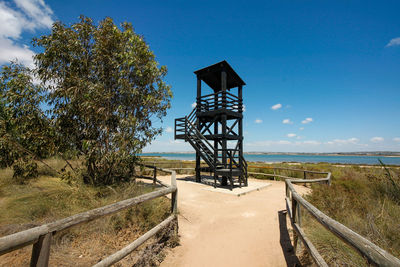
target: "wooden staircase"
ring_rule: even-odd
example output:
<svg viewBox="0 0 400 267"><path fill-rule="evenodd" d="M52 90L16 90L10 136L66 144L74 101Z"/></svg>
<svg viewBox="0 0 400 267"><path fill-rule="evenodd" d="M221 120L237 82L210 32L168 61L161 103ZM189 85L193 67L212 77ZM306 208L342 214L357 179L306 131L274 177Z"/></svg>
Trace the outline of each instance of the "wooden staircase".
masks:
<svg viewBox="0 0 400 267"><path fill-rule="evenodd" d="M247 186L247 163L242 156L239 162L239 151L236 149L215 149L214 147L201 132L199 128L199 120L196 115L196 108L194 108L190 114L182 118L175 119L175 139L181 139L189 142L199 155L204 162L208 165L208 171L214 173L214 188L217 184L217 177L220 176L227 177L230 183L230 188L233 189L234 183L234 178L236 177L240 187L243 185Z"/></svg>

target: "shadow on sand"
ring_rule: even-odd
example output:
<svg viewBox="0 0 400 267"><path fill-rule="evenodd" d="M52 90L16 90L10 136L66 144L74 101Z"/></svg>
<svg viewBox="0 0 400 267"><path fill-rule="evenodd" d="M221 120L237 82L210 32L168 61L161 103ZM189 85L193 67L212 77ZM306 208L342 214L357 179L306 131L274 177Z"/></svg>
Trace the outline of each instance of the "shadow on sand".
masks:
<svg viewBox="0 0 400 267"><path fill-rule="evenodd" d="M280 243L286 262L287 266L301 266L300 262L295 254L294 249L292 245L287 227L287 215L286 217L287 212L286 210L282 210L278 212L279 223L280 235Z"/></svg>

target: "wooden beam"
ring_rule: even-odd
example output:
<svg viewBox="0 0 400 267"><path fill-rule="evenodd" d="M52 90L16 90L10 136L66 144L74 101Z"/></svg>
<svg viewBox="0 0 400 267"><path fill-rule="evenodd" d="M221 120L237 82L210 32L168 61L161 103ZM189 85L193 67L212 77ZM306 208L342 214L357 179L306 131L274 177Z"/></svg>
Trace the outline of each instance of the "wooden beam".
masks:
<svg viewBox="0 0 400 267"><path fill-rule="evenodd" d="M197 109L198 113L200 111L201 97L201 80L199 76L197 76L197 100L196 98Z"/></svg>
<svg viewBox="0 0 400 267"><path fill-rule="evenodd" d="M52 236L52 233L47 233L47 234L40 236L37 242L33 244L32 251L30 265L30 267L47 267L48 265L49 258L50 252L50 248Z"/></svg>

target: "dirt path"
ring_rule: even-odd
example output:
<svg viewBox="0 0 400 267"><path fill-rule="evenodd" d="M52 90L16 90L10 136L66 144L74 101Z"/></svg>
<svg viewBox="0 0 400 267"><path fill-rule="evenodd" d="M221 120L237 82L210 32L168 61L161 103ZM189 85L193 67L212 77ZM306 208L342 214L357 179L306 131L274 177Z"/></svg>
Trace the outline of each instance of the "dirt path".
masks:
<svg viewBox="0 0 400 267"><path fill-rule="evenodd" d="M208 186L188 182L178 179L178 206L180 214L179 219L179 231L181 238L181 245L169 251L161 266L165 267L172 266L205 266L209 267L216 266L293 266L297 259L293 254L286 228L286 216L282 211L286 209L285 204L285 189L284 182L272 181L265 181L272 186L239 197L231 195L203 190ZM308 189L300 186L296 186L298 193L305 193ZM178 178L185 177L181 174Z"/></svg>

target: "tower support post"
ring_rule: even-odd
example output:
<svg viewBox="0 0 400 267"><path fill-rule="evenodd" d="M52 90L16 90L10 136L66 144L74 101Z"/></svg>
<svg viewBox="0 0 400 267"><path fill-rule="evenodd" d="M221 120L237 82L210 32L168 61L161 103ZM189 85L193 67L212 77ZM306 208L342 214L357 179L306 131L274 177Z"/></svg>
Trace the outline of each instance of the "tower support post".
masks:
<svg viewBox="0 0 400 267"><path fill-rule="evenodd" d="M196 114L200 113L201 109L201 81L200 77L197 76L197 89L196 108ZM196 165L195 169L196 175L196 182L201 182L201 174L200 170L201 166L200 155L199 151L196 151ZM200 130L201 130L200 123L199 119L197 119L196 124L197 129Z"/></svg>

